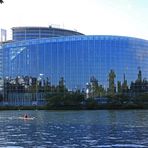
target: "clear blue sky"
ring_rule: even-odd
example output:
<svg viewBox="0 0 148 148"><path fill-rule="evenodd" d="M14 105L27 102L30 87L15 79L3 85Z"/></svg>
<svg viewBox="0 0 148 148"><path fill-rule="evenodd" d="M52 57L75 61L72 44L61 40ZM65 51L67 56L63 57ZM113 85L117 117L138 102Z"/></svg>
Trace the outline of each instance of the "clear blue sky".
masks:
<svg viewBox="0 0 148 148"><path fill-rule="evenodd" d="M75 29L85 34L96 35L119 35L137 37L141 38L148 39L148 0L4 0L4 4L0 4L0 28L10 29L10 28L18 26L48 26L53 24L57 27L72 29Z"/></svg>

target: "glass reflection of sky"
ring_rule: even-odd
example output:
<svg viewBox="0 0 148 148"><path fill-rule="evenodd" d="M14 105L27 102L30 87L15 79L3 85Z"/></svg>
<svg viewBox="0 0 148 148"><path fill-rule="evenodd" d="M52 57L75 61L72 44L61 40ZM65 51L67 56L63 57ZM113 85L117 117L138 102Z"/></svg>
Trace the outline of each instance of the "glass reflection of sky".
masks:
<svg viewBox="0 0 148 148"><path fill-rule="evenodd" d="M116 81L123 81L124 72L129 83L136 80L138 71L138 67L140 67L145 78L148 74L147 66L148 62L148 41L134 38L115 36L74 36L72 37L64 37L45 39L38 39L19 42L12 43L4 45L4 74L7 76L15 76L20 75L24 76L28 75L37 77L40 73L44 74L44 77L49 77L52 84L57 84L61 76L65 78L66 84L69 88L74 88L76 87L81 88L85 87L85 84L89 81L91 76L94 76L98 79L99 83L106 87L107 87L108 83L108 74L111 69L115 70L116 76Z"/></svg>

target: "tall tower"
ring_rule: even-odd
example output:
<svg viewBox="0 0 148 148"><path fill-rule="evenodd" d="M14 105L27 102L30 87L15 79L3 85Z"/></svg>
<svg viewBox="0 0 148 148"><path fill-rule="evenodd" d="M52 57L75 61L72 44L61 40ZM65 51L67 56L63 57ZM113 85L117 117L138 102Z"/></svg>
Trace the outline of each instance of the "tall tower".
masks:
<svg viewBox="0 0 148 148"><path fill-rule="evenodd" d="M7 33L5 29L1 29L0 32L0 42L5 42L7 39Z"/></svg>
<svg viewBox="0 0 148 148"><path fill-rule="evenodd" d="M141 82L142 82L142 72L140 67L138 67L139 72L138 73L138 81Z"/></svg>
<svg viewBox="0 0 148 148"><path fill-rule="evenodd" d="M2 45L5 40L6 42L6 30L2 29L0 31L0 101L2 99L4 95L3 96L4 92L4 85L3 70L3 50Z"/></svg>

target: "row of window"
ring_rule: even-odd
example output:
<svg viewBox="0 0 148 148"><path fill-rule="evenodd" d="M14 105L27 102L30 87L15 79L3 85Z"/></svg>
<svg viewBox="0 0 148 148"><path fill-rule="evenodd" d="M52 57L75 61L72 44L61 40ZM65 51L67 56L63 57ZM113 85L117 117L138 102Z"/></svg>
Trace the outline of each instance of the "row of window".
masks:
<svg viewBox="0 0 148 148"><path fill-rule="evenodd" d="M123 77L125 73L125 75L129 86L131 82L137 80L138 67L142 70L143 79L147 78L148 72L147 68L148 60L148 46L142 46L143 41L141 41L141 48L138 47L133 44L129 44L127 38L123 40L119 40L111 41L109 39L104 41L100 40L96 40L100 37L91 36L82 40L81 41L81 37L76 40L76 37L68 37L69 42L64 38L51 39L53 40L46 39L25 41L22 43L26 43L26 45L16 42L14 46L14 44L8 44L4 46L4 70L5 76L14 77L19 75L24 76L32 76L37 77L41 74L43 74L44 78L49 77L52 84L57 85L60 77L64 77L65 80L68 87L72 89L76 87L80 87L83 88L87 82L89 82L91 76L95 76L98 81L102 85L107 88L108 86L108 76L111 69L113 69L116 75L115 82L117 85L117 81L123 81ZM91 39L92 40L86 40L86 39Z"/></svg>

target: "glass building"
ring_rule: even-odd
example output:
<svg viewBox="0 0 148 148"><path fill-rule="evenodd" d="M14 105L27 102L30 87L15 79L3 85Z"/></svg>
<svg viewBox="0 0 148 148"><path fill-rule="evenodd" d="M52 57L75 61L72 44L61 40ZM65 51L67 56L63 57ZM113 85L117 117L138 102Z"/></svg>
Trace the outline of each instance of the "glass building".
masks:
<svg viewBox="0 0 148 148"><path fill-rule="evenodd" d="M47 30L47 35L43 33L44 29L39 33L35 28L35 30L27 28L29 30L28 35L26 32L18 34L20 28L13 28L13 41L9 43L6 43L1 46L3 53L3 63L2 61L4 83L3 90L3 102L10 102L14 105L27 105L35 103L43 101L45 92L50 92L49 87L54 88L58 85L60 80L63 78L64 84L69 91L75 91L79 90L89 95L92 91L92 85L96 83L102 91L95 96L106 96L109 94L116 94L121 92L130 96L134 96L138 93L148 93L148 83L147 79L148 73L148 41L146 40L136 38L120 36L115 36L101 35L95 36L83 35L80 33L71 31L60 33L61 29L57 35L50 36L52 35ZM67 33L71 32L70 35ZM27 29L23 29L23 31Z"/></svg>
<svg viewBox="0 0 148 148"><path fill-rule="evenodd" d="M51 26L48 27L13 27L12 29L13 39L14 41L25 40L39 38L45 38L54 37L65 36L80 35L84 35L80 33L79 32L65 29L59 28L54 28Z"/></svg>

